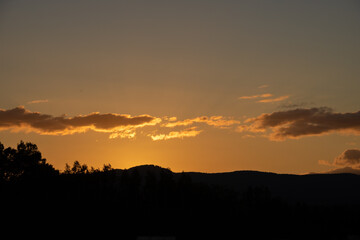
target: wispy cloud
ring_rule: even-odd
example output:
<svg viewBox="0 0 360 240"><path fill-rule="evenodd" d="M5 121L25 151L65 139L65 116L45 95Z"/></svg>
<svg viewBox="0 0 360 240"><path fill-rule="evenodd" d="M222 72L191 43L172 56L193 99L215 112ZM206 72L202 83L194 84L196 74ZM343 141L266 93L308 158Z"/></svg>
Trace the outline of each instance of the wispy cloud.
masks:
<svg viewBox="0 0 360 240"><path fill-rule="evenodd" d="M268 88L270 86L266 84L263 85L261 85L257 88L261 89L264 88Z"/></svg>
<svg viewBox="0 0 360 240"><path fill-rule="evenodd" d="M206 116L203 116L194 118L190 119L186 119L181 121L174 121L163 124L164 127L169 127L186 126L190 125L194 123L204 123L210 126L212 126L222 128L228 127L235 124L240 124L240 121L236 120L232 118L221 116L212 116L210 117Z"/></svg>
<svg viewBox="0 0 360 240"><path fill-rule="evenodd" d="M255 95L247 96L242 96L237 99L245 100L252 99L261 98L265 98L272 97L273 95L269 93L264 94Z"/></svg>
<svg viewBox="0 0 360 240"><path fill-rule="evenodd" d="M307 106L314 105L316 104L312 102L300 102L298 103L285 103L279 106L278 107L278 108L283 109L288 109L303 108Z"/></svg>
<svg viewBox="0 0 360 240"><path fill-rule="evenodd" d="M42 99L44 100L35 100L27 102L27 104L33 104L42 103L46 103L50 101L46 99Z"/></svg>
<svg viewBox="0 0 360 240"><path fill-rule="evenodd" d="M119 130L112 132L109 137L110 139L121 138L127 138L132 139L130 138L135 138L136 133L135 128L128 128L130 129Z"/></svg>
<svg viewBox="0 0 360 240"><path fill-rule="evenodd" d="M283 140L289 138L298 138L306 136L327 134L333 132L339 132L360 135L360 111L348 113L334 113L331 108L324 107L319 108L301 109L274 112L269 114L262 114L258 117L247 119L244 126L243 124L236 129L240 132L261 132L263 133L272 140ZM267 134L268 130L271 133Z"/></svg>
<svg viewBox="0 0 360 240"><path fill-rule="evenodd" d="M290 97L287 95L283 96L281 96L276 98L268 99L263 99L256 102L263 103L270 103L282 101L287 99Z"/></svg>
<svg viewBox="0 0 360 240"><path fill-rule="evenodd" d="M0 130L7 130L34 132L44 135L65 135L83 132L90 130L100 132L111 133L110 137L129 137L131 138L135 136L135 129L146 126L158 124L162 119L147 115L131 116L126 114L106 113L108 114L93 113L86 115L81 115L73 117L60 116L56 117L46 114L42 114L38 112L32 112L21 106L13 109L6 110L0 109Z"/></svg>
<svg viewBox="0 0 360 240"><path fill-rule="evenodd" d="M245 96L238 97L239 100L252 100L256 99L257 101L255 102L260 103L270 103L279 102L287 99L291 96L287 95L276 97L274 97L274 95L270 93L264 93L266 94L261 94ZM265 88L263 87L268 85L263 85L259 87L260 89L260 87ZM273 97L275 98L270 98Z"/></svg>
<svg viewBox="0 0 360 240"><path fill-rule="evenodd" d="M154 135L148 134L150 135L147 135L151 137L153 141L166 140L179 138L181 139L187 137L194 137L200 134L203 131L197 129L196 127L192 127L181 131L173 131L168 134L162 134Z"/></svg>

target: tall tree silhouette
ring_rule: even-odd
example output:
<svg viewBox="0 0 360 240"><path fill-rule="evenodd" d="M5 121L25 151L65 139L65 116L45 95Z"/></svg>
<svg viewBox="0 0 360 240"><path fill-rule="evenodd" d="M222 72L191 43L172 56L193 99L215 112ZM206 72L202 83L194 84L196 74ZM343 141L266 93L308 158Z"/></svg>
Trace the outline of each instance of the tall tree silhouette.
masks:
<svg viewBox="0 0 360 240"><path fill-rule="evenodd" d="M58 175L59 173L52 165L47 163L45 158L42 158L41 152L38 149L37 145L29 142L25 143L21 140L16 149L9 147L5 149L3 144L0 142L0 179L6 181L10 181L27 178L36 178L50 176L54 175Z"/></svg>

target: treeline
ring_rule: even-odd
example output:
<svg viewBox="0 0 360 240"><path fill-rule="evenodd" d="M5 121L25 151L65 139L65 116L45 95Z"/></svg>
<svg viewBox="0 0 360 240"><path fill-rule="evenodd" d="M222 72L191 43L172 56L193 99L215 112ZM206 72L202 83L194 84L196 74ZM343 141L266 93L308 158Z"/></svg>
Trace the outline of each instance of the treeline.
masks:
<svg viewBox="0 0 360 240"><path fill-rule="evenodd" d="M45 158L42 158L42 154L38 149L37 145L29 142L25 143L22 140L15 149L10 147L6 148L0 141L0 181L11 182L18 181L24 179L40 178L45 177L55 176L59 175L60 171L55 169L51 164L47 163ZM90 168L85 164L81 164L76 160L71 168L67 163L65 166L65 171L60 174L89 174L109 171L113 169L110 164L104 164L102 170L91 167Z"/></svg>
<svg viewBox="0 0 360 240"><path fill-rule="evenodd" d="M232 237L250 239L266 238L271 239L346 239L350 236L359 234L359 208L354 206L310 206L302 203L291 205L278 198L273 197L269 190L262 186L251 186L246 191L238 192L219 186L194 182L188 173L175 174L170 170L151 165L122 170L112 169L110 165L104 165L102 169L95 169L75 161L72 166L66 165L64 172L57 170L43 159L35 144L20 142L16 149L6 148L0 143L1 171L1 206L3 206L3 215L17 220L28 217L46 219L44 224L50 228L54 225L50 223L65 221L67 226L77 226L82 223L82 232L99 230L104 234L117 235L121 239L135 239L139 236L174 236L178 239L228 238ZM32 227L32 219L25 222Z"/></svg>

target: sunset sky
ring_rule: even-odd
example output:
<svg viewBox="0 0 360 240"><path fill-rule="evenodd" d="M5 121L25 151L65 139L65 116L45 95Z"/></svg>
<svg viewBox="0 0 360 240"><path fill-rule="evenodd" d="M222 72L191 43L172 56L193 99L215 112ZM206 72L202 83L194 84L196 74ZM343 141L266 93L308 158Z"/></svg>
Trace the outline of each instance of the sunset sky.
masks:
<svg viewBox="0 0 360 240"><path fill-rule="evenodd" d="M96 168L109 163L115 168L128 168L143 164L153 164L179 171L219 172L241 170L253 170L300 174L312 172L324 172L345 168L360 169L360 2L356 0L262 1L219 0L145 1L80 1L29 0L8 1L0 1L0 143L13 147L22 140L37 144L45 159L60 170L76 160Z"/></svg>

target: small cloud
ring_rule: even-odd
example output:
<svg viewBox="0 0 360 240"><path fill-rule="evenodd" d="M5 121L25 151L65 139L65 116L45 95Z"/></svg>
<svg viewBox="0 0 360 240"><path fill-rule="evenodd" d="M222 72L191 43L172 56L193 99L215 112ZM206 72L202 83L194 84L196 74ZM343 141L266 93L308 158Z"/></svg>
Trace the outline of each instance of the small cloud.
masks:
<svg viewBox="0 0 360 240"><path fill-rule="evenodd" d="M167 121L171 121L172 122L177 120L177 117L171 117L166 116L162 117L163 119L163 120Z"/></svg>
<svg viewBox="0 0 360 240"><path fill-rule="evenodd" d="M131 139L136 137L135 136L136 134L135 129L124 129L126 130L114 132L110 134L109 139L122 138L127 138Z"/></svg>
<svg viewBox="0 0 360 240"><path fill-rule="evenodd" d="M233 118L226 118L222 116L212 116L205 121L203 122L206 123L208 125L216 127L224 128L228 127L232 125L240 124L240 121L232 119Z"/></svg>
<svg viewBox="0 0 360 240"><path fill-rule="evenodd" d="M190 119L186 119L182 121L175 121L163 124L164 127L169 127L186 126L190 125L194 123L204 123L210 126L222 128L225 128L235 124L239 124L241 122L240 121L232 119L232 118L221 116L210 116L212 117L204 116L200 116L202 117L198 117Z"/></svg>
<svg viewBox="0 0 360 240"><path fill-rule="evenodd" d="M178 138L182 139L185 137L194 137L200 134L201 132L201 130L197 130L196 127L192 127L181 131L173 131L168 134L162 134L154 135L148 134L150 135L147 135L151 137L153 141L166 140Z"/></svg>
<svg viewBox="0 0 360 240"><path fill-rule="evenodd" d="M315 105L315 103L311 102L301 102L299 103L286 103L279 106L278 108L283 109L288 109L303 108L307 106Z"/></svg>
<svg viewBox="0 0 360 240"><path fill-rule="evenodd" d="M323 173L331 174L344 173L349 173L356 174L360 175L360 150L358 149L348 149L335 158L333 162L331 162L324 160L320 160L317 162L321 165L329 166L333 166L337 167L337 168L329 170L330 171L322 172Z"/></svg>
<svg viewBox="0 0 360 240"><path fill-rule="evenodd" d="M337 157L334 160L333 165L340 166L346 166L356 168L360 168L360 150L358 149L347 149Z"/></svg>
<svg viewBox="0 0 360 240"><path fill-rule="evenodd" d="M283 96L281 96L276 98L268 99L263 99L256 102L260 103L270 103L282 101L289 98L289 96L287 95Z"/></svg>
<svg viewBox="0 0 360 240"><path fill-rule="evenodd" d="M269 93L264 94L255 95L247 96L242 96L237 99L245 100L252 99L261 98L265 98L272 97L273 95Z"/></svg>
<svg viewBox="0 0 360 240"><path fill-rule="evenodd" d="M268 88L270 86L266 84L265 84L258 87L260 89L264 88Z"/></svg>
<svg viewBox="0 0 360 240"><path fill-rule="evenodd" d="M41 100L35 100L27 102L28 106L30 104L45 103L49 102L49 100L45 99Z"/></svg>
<svg viewBox="0 0 360 240"><path fill-rule="evenodd" d="M245 100L260 99L255 102L262 103L268 103L279 102L287 99L291 96L287 95L286 95L274 98L269 98L274 96L272 95L274 94L266 93L265 94L261 94L248 96L242 96L237 98L240 100Z"/></svg>
<svg viewBox="0 0 360 240"><path fill-rule="evenodd" d="M330 162L325 160L319 160L318 163L320 165L329 166L333 166L333 163Z"/></svg>

